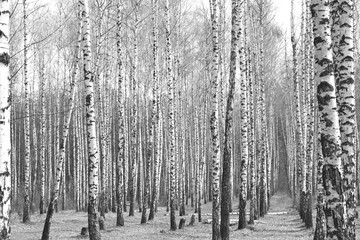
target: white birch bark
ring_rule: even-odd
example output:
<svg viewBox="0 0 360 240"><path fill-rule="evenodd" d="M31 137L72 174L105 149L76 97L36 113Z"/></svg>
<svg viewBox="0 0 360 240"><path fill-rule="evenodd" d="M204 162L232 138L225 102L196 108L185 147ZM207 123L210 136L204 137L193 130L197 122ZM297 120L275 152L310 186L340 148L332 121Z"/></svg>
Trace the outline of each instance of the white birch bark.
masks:
<svg viewBox="0 0 360 240"><path fill-rule="evenodd" d="M29 95L29 82L27 76L28 72L27 71L27 52L28 48L27 43L27 19L26 4L27 6L26 0L23 0L23 14L24 36L23 34L24 40L24 76L23 74L25 89L25 124L24 128L25 140L25 149L24 170L24 174L25 178L24 183L24 194L23 217L23 222L30 222L29 209L29 202L30 180L30 118L29 113L30 115Z"/></svg>
<svg viewBox="0 0 360 240"><path fill-rule="evenodd" d="M337 109L336 92L334 72L332 67L333 59L331 48L330 17L330 9L328 0L312 0L311 11L312 11L315 53L315 78L319 83L317 87L317 95L320 121L324 123L321 135L321 149L324 161L322 169L325 207L325 215L327 224L327 234L323 238L336 239L344 239L343 226L345 220L344 217L346 210L343 193L343 185L342 181L343 175L343 169L341 161L341 144L339 120Z"/></svg>
<svg viewBox="0 0 360 240"><path fill-rule="evenodd" d="M167 70L166 73L168 88L168 103L169 111L168 109L169 132L169 156L170 178L170 229L174 231L177 229L175 217L176 178L175 149L175 95L175 81L172 69L172 56L170 28L170 22L169 1L167 0L165 2L165 22L166 28L165 32L166 38L166 66Z"/></svg>
<svg viewBox="0 0 360 240"><path fill-rule="evenodd" d="M220 221L219 217L220 213L220 150L219 127L219 90L218 92L219 84L218 70L219 66L219 54L218 31L219 7L218 0L211 0L211 15L212 37L212 54L211 85L211 115L210 120L211 138L212 166L212 224L212 239L216 240L220 239Z"/></svg>
<svg viewBox="0 0 360 240"><path fill-rule="evenodd" d="M11 135L10 131L11 125L10 119L11 111L9 65L10 61L9 48L9 39L10 35L9 22L9 18L10 14L8 1L2 1L0 4L1 17L0 15L0 57L0 196L1 194L0 203L0 239L10 239L10 225L9 225L11 205L11 152L12 148L11 143Z"/></svg>
<svg viewBox="0 0 360 240"><path fill-rule="evenodd" d="M89 238L92 240L96 240L101 239L100 233L96 224L97 218L97 214L96 207L97 209L98 187L99 183L98 178L98 152L96 128L96 123L94 101L94 78L91 66L91 52L90 29L89 7L88 0L79 0L79 3L84 6L82 10L83 26L83 44L84 42L83 51L84 63L83 67L84 71L85 89L85 97L86 121L88 164L88 216Z"/></svg>

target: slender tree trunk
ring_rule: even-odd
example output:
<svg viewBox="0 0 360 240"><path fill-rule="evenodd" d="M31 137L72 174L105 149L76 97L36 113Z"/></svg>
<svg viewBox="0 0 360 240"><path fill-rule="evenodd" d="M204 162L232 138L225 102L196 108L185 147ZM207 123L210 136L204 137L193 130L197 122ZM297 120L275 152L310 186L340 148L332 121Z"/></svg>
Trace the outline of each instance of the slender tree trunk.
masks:
<svg viewBox="0 0 360 240"><path fill-rule="evenodd" d="M24 73L25 97L25 124L24 129L25 133L25 149L24 170L24 174L25 178L24 185L24 194L23 217L23 222L25 223L30 221L29 208L29 201L30 179L30 118L29 113L30 115L29 94L29 82L27 76L28 72L27 71L27 47L28 49L27 42L27 19L26 4L27 6L26 0L23 0L23 12L24 34Z"/></svg>
<svg viewBox="0 0 360 240"><path fill-rule="evenodd" d="M247 191L248 167L248 157L249 152L248 141L248 92L246 71L245 52L245 34L240 30L240 47L239 51L240 63L240 78L241 76L240 84L241 94L240 98L240 102L241 118L240 116L241 140L240 144L241 146L241 151L240 174L240 181L239 204L239 216L238 229L243 229L247 227L246 212ZM241 19L244 14L244 2L240 9L240 13ZM244 28L244 21L242 21L242 28Z"/></svg>
<svg viewBox="0 0 360 240"><path fill-rule="evenodd" d="M309 109L307 113L308 131L308 135L306 151L307 166L306 181L306 195L305 193L306 203L304 215L304 221L307 228L313 228L312 215L312 185L313 167L314 143L314 134L315 130L314 126L315 108L314 97L315 99L315 85L313 75L313 50L311 46L312 36L311 26L310 0L306 0L306 44L307 48L306 69L306 81L308 82L307 87L308 97L308 107Z"/></svg>
<svg viewBox="0 0 360 240"><path fill-rule="evenodd" d="M125 84L124 79L123 52L121 40L122 26L122 8L121 3L118 3L117 8L118 8L117 17L117 49L118 79L118 109L119 119L118 117L119 125L119 147L118 156L116 164L116 188L117 210L117 215L116 226L124 226L123 206L124 200L123 182L124 166L124 162L128 160L125 157L125 141L127 141L124 134L125 133L124 128L125 120L124 122L125 114L125 103L124 86Z"/></svg>
<svg viewBox="0 0 360 240"><path fill-rule="evenodd" d="M249 80L248 78L249 86L249 124L248 128L249 136L249 150L250 172L250 209L249 224L254 224L255 217L256 197L256 178L255 155L255 121L254 116L255 118L254 109L254 88L252 68L251 64L250 47L249 49L248 59L249 73Z"/></svg>
<svg viewBox="0 0 360 240"><path fill-rule="evenodd" d="M44 210L45 184L45 144L46 140L45 136L46 130L46 120L45 113L46 115L45 102L45 86L44 65L44 59L45 58L41 57L40 64L41 64L40 71L40 95L41 101L40 99L41 105L40 127L40 170L41 174L40 189L40 214L43 214L45 209Z"/></svg>
<svg viewBox="0 0 360 240"><path fill-rule="evenodd" d="M10 239L10 235L11 229L9 224L11 205L11 157L12 150L11 141L11 119L10 121L11 113L10 90L9 63L10 63L9 46L9 38L10 34L9 23L9 17L10 13L9 8L9 3L7 0L2 2L0 8L2 19L2 23L0 26L0 41L2 48L0 55L0 71L1 75L0 82L0 160L0 188L1 192L0 207L0 212L1 216L0 223L0 239Z"/></svg>
<svg viewBox="0 0 360 240"><path fill-rule="evenodd" d="M88 218L89 236L90 240L97 240L101 239L101 236L97 226L97 213L96 209L97 207L98 185L99 184L98 177L98 152L96 128L96 123L94 103L94 77L91 68L91 55L90 26L89 11L88 0L79 0L79 4L83 5L82 13L82 17L84 21L83 26L83 40L84 44L83 48L84 64L84 74L86 97L85 96L86 116L87 135L88 169Z"/></svg>
<svg viewBox="0 0 360 240"><path fill-rule="evenodd" d="M154 137L157 141L154 148L154 152L153 157L154 157L153 172L153 177L152 192L150 208L149 216L149 220L153 220L155 215L155 208L159 193L158 187L160 180L160 174L159 169L161 152L160 151L160 146L162 137L160 135L160 127L159 122L161 121L159 118L159 101L160 99L158 77L158 70L159 66L158 61L158 0L152 0L152 19L153 29L152 33L153 41L153 49L152 47L154 64L153 75L154 86L152 91L153 97L153 108L155 108L155 112L152 113L152 124L154 124Z"/></svg>
<svg viewBox="0 0 360 240"><path fill-rule="evenodd" d="M75 60L71 77L70 91L69 108L63 127L62 132L62 137L60 140L58 156L57 157L55 179L54 184L52 187L52 191L50 201L48 207L47 214L43 230L42 236L42 240L46 240L49 239L51 220L53 215L55 204L57 204L60 192L60 188L61 178L63 178L63 182L64 188L66 187L65 182L65 171L63 171L65 164L65 149L67 141L67 135L68 137L70 123L75 103L75 95L77 87L76 82L76 78L79 67L78 68L78 63L80 60L80 55L81 33L82 21L80 15L82 3L80 1L78 6L79 10L79 20L78 41L76 46L75 55Z"/></svg>
<svg viewBox="0 0 360 240"><path fill-rule="evenodd" d="M130 203L129 216L134 216L134 212L136 195L137 177L136 179L137 163L137 138L138 132L137 134L138 116L138 109L137 98L138 100L137 91L137 87L138 83L137 74L138 48L137 44L138 44L137 40L138 8L138 3L136 3L135 10L134 29L133 36L134 34L133 45L133 60L131 72L131 90L132 98L131 121L131 155L130 153L131 159L131 169L129 165L129 170L131 170L129 181L129 188L130 186L129 193Z"/></svg>
<svg viewBox="0 0 360 240"><path fill-rule="evenodd" d="M212 219L212 239L216 240L220 239L220 221L219 217L220 209L220 150L219 127L219 110L218 103L219 99L218 95L219 81L218 76L219 60L218 56L219 52L218 33L218 0L211 0L211 9L212 42L213 43L212 48L213 56L212 63L211 86L212 101L210 123L211 135L212 151Z"/></svg>
<svg viewBox="0 0 360 240"><path fill-rule="evenodd" d="M175 115L175 85L173 73L172 68L172 55L170 29L170 22L169 1L167 0L165 2L165 13L166 29L165 33L166 37L166 66L167 70L168 92L168 105L169 109L168 112L169 130L168 134L169 138L169 156L170 178L170 229L174 231L177 229L176 221L175 216L175 211L176 183L175 148Z"/></svg>
<svg viewBox="0 0 360 240"><path fill-rule="evenodd" d="M262 217L266 214L267 210L268 201L267 192L268 183L267 182L267 161L268 163L267 154L267 141L263 139L267 139L267 125L266 114L265 85L264 80L265 82L264 75L264 16L265 18L264 11L264 0L260 0L260 35L259 58L259 83L260 95L259 99L260 113L260 119L261 133L260 135L262 139L260 148L261 153L260 154L261 161L259 165L260 173L260 188L259 190L260 194L259 203L260 201L259 212L260 216Z"/></svg>

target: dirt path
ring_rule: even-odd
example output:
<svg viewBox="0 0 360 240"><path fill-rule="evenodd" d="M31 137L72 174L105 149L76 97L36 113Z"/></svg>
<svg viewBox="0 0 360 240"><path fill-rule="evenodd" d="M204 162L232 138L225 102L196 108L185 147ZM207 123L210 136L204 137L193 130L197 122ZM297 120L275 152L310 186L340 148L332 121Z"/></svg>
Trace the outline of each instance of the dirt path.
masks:
<svg viewBox="0 0 360 240"><path fill-rule="evenodd" d="M286 240L295 239L312 239L313 229L306 229L303 223L299 218L298 212L293 209L291 199L284 193L278 193L271 197L271 202L269 211L267 215L259 220L255 221L253 228L244 230L233 230L231 237L233 239L264 239L268 240L273 239L282 239Z"/></svg>
<svg viewBox="0 0 360 240"><path fill-rule="evenodd" d="M231 227L231 239L253 240L262 239L268 240L275 239L291 240L292 239L312 239L313 229L305 229L304 224L299 220L298 213L291 208L291 199L285 194L279 193L271 197L271 206L269 212L265 217L255 221L255 224L247 229L242 230L238 230L236 225ZM136 212L134 217L129 217L125 212L125 226L120 228L114 226L116 221L116 215L112 213L107 214L106 221L106 231L101 231L102 239L116 239L133 240L144 239L148 240L197 239L211 239L211 224L196 223L194 227L186 226L184 229L173 232L169 230L169 217L164 208L160 208L153 222L142 225L140 224L141 213ZM51 239L87 239L80 236L81 228L87 226L87 213L76 213L73 211L65 211L55 214L51 228ZM24 224L20 222L21 219L17 216L12 216L12 239L21 240L40 239L45 216L36 214L31 217L31 224ZM211 203L208 203L203 206L203 220L211 218ZM193 210L189 208L187 210L186 225L188 225ZM237 219L239 215L232 215L230 219ZM358 228L357 236L360 236L359 227ZM233 206L238 206L237 201ZM178 215L176 220L179 221ZM356 225L359 226L359 221Z"/></svg>

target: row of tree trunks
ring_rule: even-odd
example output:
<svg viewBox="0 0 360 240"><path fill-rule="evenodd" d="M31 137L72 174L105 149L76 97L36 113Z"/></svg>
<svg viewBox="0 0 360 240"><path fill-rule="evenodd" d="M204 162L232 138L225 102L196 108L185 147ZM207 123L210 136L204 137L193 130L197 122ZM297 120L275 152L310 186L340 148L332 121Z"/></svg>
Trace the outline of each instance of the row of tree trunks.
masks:
<svg viewBox="0 0 360 240"><path fill-rule="evenodd" d="M237 24L234 28L236 62L232 81L241 80L240 107L235 107L237 91L233 89L233 100L227 100L231 112L226 117L224 137L226 141L222 143L222 103L227 95L224 70L227 61L225 56L220 57L220 47L223 35L218 31L225 17L218 16L224 9L223 2L212 0L211 32L213 42L211 52L206 54L207 61L204 73L204 85L201 94L197 94L197 88L192 86L191 93L187 85L189 81L183 69L180 33L172 53L171 42L175 37L170 32L170 14L175 11L167 7L167 45L166 52L168 89L164 90L164 81L159 83L159 61L163 60L158 53L158 1L153 0L153 64L154 74L149 84L142 80L143 69L137 63L141 62L142 36L136 32L142 28L137 16L141 11L137 2L133 5L119 2L116 7L116 38L105 36L111 10L104 12L104 17L97 16L96 33L96 56L92 62L89 42L88 9L82 10L83 24L84 81L81 72L78 77L85 86L80 86L76 98L72 90L69 97L66 88L49 87L49 93L41 89L40 105L43 110L40 117L35 116L30 127L31 139L34 145L40 139L37 132L48 135L43 142L51 153L40 157L40 164L31 163L31 170L44 163L44 173L31 172L31 182L38 182L37 175L45 178L43 204L49 194L53 211L47 211L48 215L52 214L58 202L63 209L70 209L72 205L78 211L89 209L89 229L93 239L99 238L97 227L98 211L103 218L108 207L117 212L117 226L124 226L124 213L130 201L129 215L134 215L138 206L142 213L142 223L154 219L157 205L169 200L171 228L175 230L175 210L180 209L180 215L185 214L185 206L191 197L200 222L202 218L202 204L212 199L214 204L213 221L214 239L219 239L223 233L220 229L220 204L228 206L228 213L232 211L232 196L239 197L240 208L239 228L245 228L247 221L245 212L247 195L251 190L251 216L252 222L256 219L261 205L262 215L267 211L276 177L276 138L274 134L276 127L274 105L266 100L275 101L268 93L264 72L266 56L265 38L264 31L257 29L263 35L259 43L249 41L246 28L250 27L249 34L259 25L253 17L254 26L242 16L254 14L248 0L234 3L237 9ZM114 38L117 44L117 66L110 61L108 52ZM229 159L228 166L219 166L223 143L228 152L222 155L223 159ZM226 121L232 118L232 112L241 113L241 117L233 117L241 123L233 126ZM70 121L72 107L63 103L74 98L75 109L72 125ZM136 10L130 14L136 18L128 26L126 22L129 15L125 12L131 8ZM76 79L68 73L60 74L60 69L56 78L71 78L71 85ZM47 119L44 131L42 123L36 125L36 118ZM127 51L128 39L121 37L128 34L133 50ZM35 201L37 189L33 187L30 201ZM265 17L263 0L260 4L260 16ZM241 132L241 149L234 139ZM229 194L229 200L219 201L222 193ZM255 162L255 148L260 150L257 154L262 164ZM228 192L220 192L220 184L228 186ZM59 53L56 60L59 66L63 63ZM18 162L16 167L23 172L23 163ZM109 83L112 75L116 76L116 82ZM241 163L231 160L241 156ZM212 89L210 94L205 91L210 85ZM167 94L169 101L160 101ZM162 161L163 156L169 156L168 161ZM229 229L224 216L224 228ZM88 3L79 1L82 8ZM46 95L49 99L48 104L44 105ZM100 204L97 200L98 189L100 194ZM118 106L109 106L116 100ZM102 6L98 13L107 10ZM36 107L35 96L31 103ZM24 140L22 134L17 142ZM21 124L15 124L17 128L21 129ZM151 213L147 219L147 208ZM129 26L134 32L127 31ZM103 40L106 46L100 46ZM192 94L192 99L188 98L188 94ZM255 190L261 184L261 189Z"/></svg>

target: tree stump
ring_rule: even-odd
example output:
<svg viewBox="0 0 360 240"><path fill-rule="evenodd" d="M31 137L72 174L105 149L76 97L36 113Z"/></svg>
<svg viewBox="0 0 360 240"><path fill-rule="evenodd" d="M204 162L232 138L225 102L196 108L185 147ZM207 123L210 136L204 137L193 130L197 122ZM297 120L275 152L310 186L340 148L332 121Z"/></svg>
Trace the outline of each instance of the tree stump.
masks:
<svg viewBox="0 0 360 240"><path fill-rule="evenodd" d="M189 225L189 226L193 226L195 222L195 214L192 214L191 219Z"/></svg>
<svg viewBox="0 0 360 240"><path fill-rule="evenodd" d="M99 229L101 230L105 230L105 221L103 216L100 216L99 221Z"/></svg>
<svg viewBox="0 0 360 240"><path fill-rule="evenodd" d="M88 227L83 227L81 230L81 235L84 236L88 235Z"/></svg>
<svg viewBox="0 0 360 240"><path fill-rule="evenodd" d="M179 229L183 229L185 225L186 219L185 218L181 218L179 224Z"/></svg>

